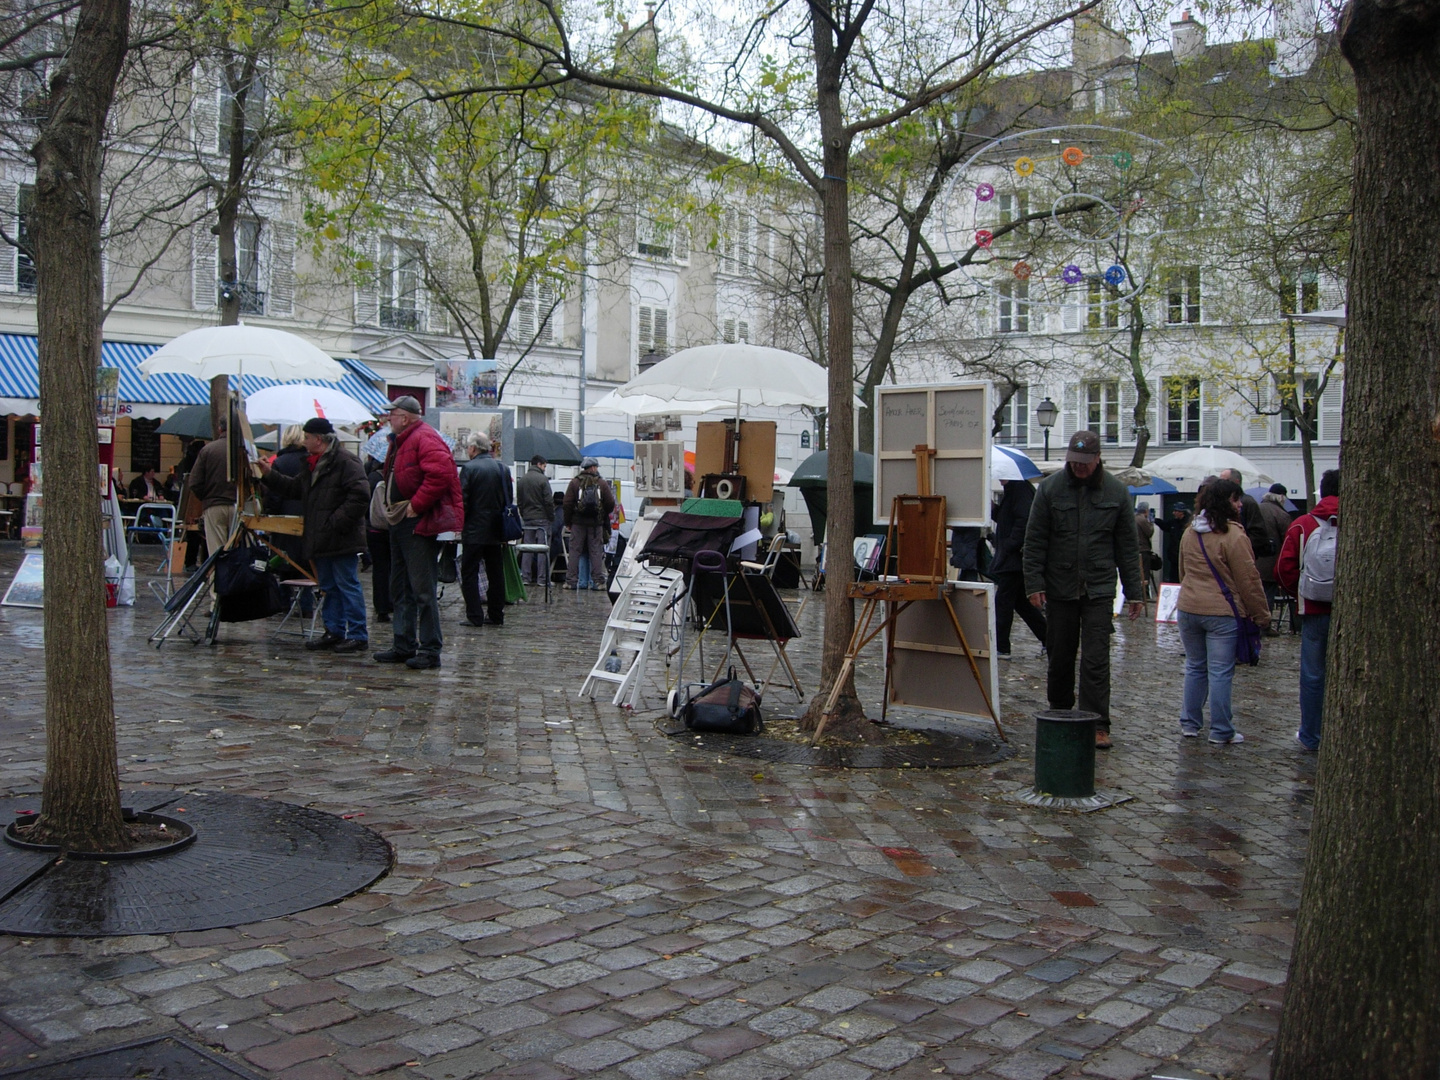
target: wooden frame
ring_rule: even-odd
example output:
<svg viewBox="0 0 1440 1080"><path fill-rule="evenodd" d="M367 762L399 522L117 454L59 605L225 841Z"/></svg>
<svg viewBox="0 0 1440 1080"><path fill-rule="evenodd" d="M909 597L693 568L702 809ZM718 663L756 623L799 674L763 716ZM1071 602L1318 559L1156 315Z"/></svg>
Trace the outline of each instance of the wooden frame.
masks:
<svg viewBox="0 0 1440 1080"><path fill-rule="evenodd" d="M947 582L940 598L916 600L892 612L884 630L889 673L887 703L988 722L994 719L990 706L999 702L998 661L994 655L995 623L993 583ZM971 654L968 658L958 640L946 606L947 598L962 628ZM979 680L969 663L973 659Z"/></svg>
<svg viewBox="0 0 1440 1080"><path fill-rule="evenodd" d="M876 387L875 394L875 474L873 520L884 520L895 496L933 494L946 497L946 524L951 527L986 527L990 522L990 451L991 403L990 384L983 382L959 382L943 384ZM919 490L916 468L916 447L929 447L929 491Z"/></svg>

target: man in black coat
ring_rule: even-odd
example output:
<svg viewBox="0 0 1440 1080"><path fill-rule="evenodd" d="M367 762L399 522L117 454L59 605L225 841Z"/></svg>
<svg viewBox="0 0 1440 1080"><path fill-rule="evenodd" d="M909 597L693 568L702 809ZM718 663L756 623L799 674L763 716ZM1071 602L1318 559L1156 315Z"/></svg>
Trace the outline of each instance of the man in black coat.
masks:
<svg viewBox="0 0 1440 1080"><path fill-rule="evenodd" d="M493 625L504 625L505 589L503 573L503 510L510 500L511 479L509 470L491 454L491 440L484 432L474 432L468 437L467 450L470 459L460 469L460 482L464 505L463 552L460 570L460 582L466 610L466 621L473 626L483 626L487 621L482 602L488 610L488 622ZM478 587L479 566L483 558L487 579L487 591L483 602Z"/></svg>
<svg viewBox="0 0 1440 1080"><path fill-rule="evenodd" d="M332 649L341 653L363 652L368 644L365 603L358 576L358 554L366 548L365 523L369 501L369 487L360 460L339 446L331 422L323 418L312 418L303 426L303 443L307 453L305 470L295 477L286 476L262 461L263 484L284 497L299 498L303 504L302 556L314 563L318 585L324 595L322 615L326 628L323 636L305 643L308 650Z"/></svg>
<svg viewBox="0 0 1440 1080"><path fill-rule="evenodd" d="M993 540L995 554L988 574L996 584L996 649L1000 658L1008 658L1011 653L1011 632L1014 615L1018 614L1044 647L1047 629L1045 618L1029 601L1024 589L1023 550L1026 529L1034 499L1034 489L1028 480L1002 480L1002 498L993 513L995 524Z"/></svg>

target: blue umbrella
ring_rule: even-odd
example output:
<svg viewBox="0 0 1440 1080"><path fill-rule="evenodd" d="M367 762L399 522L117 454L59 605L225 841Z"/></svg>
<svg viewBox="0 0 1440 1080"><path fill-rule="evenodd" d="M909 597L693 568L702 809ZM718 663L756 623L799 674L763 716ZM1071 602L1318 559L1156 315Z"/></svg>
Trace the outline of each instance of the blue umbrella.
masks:
<svg viewBox="0 0 1440 1080"><path fill-rule="evenodd" d="M1131 486L1127 489L1133 495L1157 495L1178 492L1179 488L1160 477L1154 477L1149 484L1141 486Z"/></svg>
<svg viewBox="0 0 1440 1080"><path fill-rule="evenodd" d="M615 439L607 439L588 444L583 448L582 453L587 456L621 459L633 459L635 455L633 443Z"/></svg>

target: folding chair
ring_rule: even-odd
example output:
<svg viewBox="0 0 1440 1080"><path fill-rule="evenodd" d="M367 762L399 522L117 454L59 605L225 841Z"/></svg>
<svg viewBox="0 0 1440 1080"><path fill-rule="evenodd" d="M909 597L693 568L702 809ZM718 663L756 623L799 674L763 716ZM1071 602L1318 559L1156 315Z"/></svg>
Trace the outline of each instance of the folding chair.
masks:
<svg viewBox="0 0 1440 1080"><path fill-rule="evenodd" d="M312 579L296 577L282 580L280 584L290 593L291 601L281 623L270 637L272 641L287 637L293 637L307 642L316 636L321 616L321 598L318 592L318 583ZM312 611L308 619L303 612L304 601L307 596L311 599ZM286 629L293 619L297 623L294 629Z"/></svg>
<svg viewBox="0 0 1440 1080"><path fill-rule="evenodd" d="M152 536L162 544L163 556L156 568L156 573L168 566L175 533L176 517L176 508L170 503L146 503L139 507L134 522L126 526L126 540L133 543L137 536Z"/></svg>

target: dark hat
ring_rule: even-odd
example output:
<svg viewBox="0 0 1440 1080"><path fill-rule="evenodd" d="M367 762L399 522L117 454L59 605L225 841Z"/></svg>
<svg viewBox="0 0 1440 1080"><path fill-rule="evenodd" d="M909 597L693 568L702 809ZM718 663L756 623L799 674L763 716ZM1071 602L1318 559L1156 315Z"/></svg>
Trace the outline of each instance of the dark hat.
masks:
<svg viewBox="0 0 1440 1080"><path fill-rule="evenodd" d="M582 470L594 467L598 467L599 462L596 458L587 456L583 458L580 466Z"/></svg>
<svg viewBox="0 0 1440 1080"><path fill-rule="evenodd" d="M416 415L421 415L422 410L420 403L414 396L408 395L403 395L391 401L390 403L392 411L397 409L409 412Z"/></svg>
<svg viewBox="0 0 1440 1080"><path fill-rule="evenodd" d="M1282 496L1287 494L1287 487L1282 483L1276 482L1269 487L1269 493L1277 494Z"/></svg>
<svg viewBox="0 0 1440 1080"><path fill-rule="evenodd" d="M302 429L303 433L315 435L329 435L334 434L334 426L329 420L323 417L316 417L307 420Z"/></svg>
<svg viewBox="0 0 1440 1080"><path fill-rule="evenodd" d="M1098 461L1101 450L1100 438L1096 432L1088 430L1079 430L1072 435L1067 444L1066 461L1071 463L1088 464Z"/></svg>

